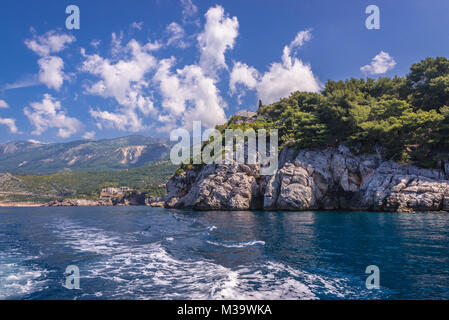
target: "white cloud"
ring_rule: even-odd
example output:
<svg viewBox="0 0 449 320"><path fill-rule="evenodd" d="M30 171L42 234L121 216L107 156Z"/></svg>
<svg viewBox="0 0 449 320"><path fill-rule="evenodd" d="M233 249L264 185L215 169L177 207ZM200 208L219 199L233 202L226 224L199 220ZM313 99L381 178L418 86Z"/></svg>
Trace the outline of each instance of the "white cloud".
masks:
<svg viewBox="0 0 449 320"><path fill-rule="evenodd" d="M237 89L236 86L239 83L243 84L247 87L251 89L256 88L258 83L259 73L255 68L251 67L244 63L240 62L235 62L230 77L230 81L229 86L232 93L235 93Z"/></svg>
<svg viewBox="0 0 449 320"><path fill-rule="evenodd" d="M181 0L181 4L183 8L182 13L184 17L188 17L192 16L196 13L198 9L196 5L191 1L193 0Z"/></svg>
<svg viewBox="0 0 449 320"><path fill-rule="evenodd" d="M172 23L168 25L166 29L166 33L168 33L169 37L167 41L167 45L173 45L180 48L185 48L189 46L189 44L183 40L185 33L184 29L178 24L176 22L172 22Z"/></svg>
<svg viewBox="0 0 449 320"><path fill-rule="evenodd" d="M64 78L65 80L65 75L63 71L64 64L63 60L59 57L53 56L48 56L38 59L38 65L40 66L39 77L40 82L44 84L49 88L52 88L56 90L59 90L63 84Z"/></svg>
<svg viewBox="0 0 449 320"><path fill-rule="evenodd" d="M96 132L94 131L87 131L83 136L83 138L89 140L93 140L95 138Z"/></svg>
<svg viewBox="0 0 449 320"><path fill-rule="evenodd" d="M8 108L9 106L7 102L1 99L0 100L0 108Z"/></svg>
<svg viewBox="0 0 449 320"><path fill-rule="evenodd" d="M100 129L107 128L117 129L123 131L128 131L135 132L144 130L149 128L143 124L142 119L133 109L128 109L124 108L117 110L113 112L107 111L103 111L97 108L97 109L90 108L89 112L92 117L99 121L96 126Z"/></svg>
<svg viewBox="0 0 449 320"><path fill-rule="evenodd" d="M166 59L161 61L157 72L154 77L154 81L159 84L161 94L163 98L162 105L167 115L159 117L159 121L164 121L166 125L173 126L173 122L180 118L183 126L189 129L192 127L192 121L201 121L204 126L211 127L226 122L226 117L223 108L224 102L219 95L214 79L204 75L203 69L196 65L190 65L176 71L176 73L172 73L170 69L174 63L174 59Z"/></svg>
<svg viewBox="0 0 449 320"><path fill-rule="evenodd" d="M192 127L192 120L201 120L205 126L214 126L227 120L224 110L225 104L216 85L219 80L214 77L216 68L226 68L224 55L225 51L233 47L238 27L237 18L229 18L224 12L223 7L217 6L208 10L206 17L206 22L203 32L197 37L201 54L199 64L188 65L174 71L175 58L165 59L158 62L151 52L167 45L184 46L185 31L178 23L171 23L166 30L168 36L167 41L163 44L159 41L147 43L143 45L132 39L127 45L122 45L123 39L123 33L112 35L111 49L112 59L106 58L96 54L89 55L82 49L84 60L80 70L100 78L85 87L85 92L107 98L114 98L119 106L112 110L106 110L93 106L89 110L90 115L96 120L98 128L114 128L119 130L140 131L150 128L144 122L150 116L163 125L156 130L169 130L179 123L187 128ZM156 109L153 104L154 94L155 89L161 99L160 108ZM156 87L151 86L152 80Z"/></svg>
<svg viewBox="0 0 449 320"><path fill-rule="evenodd" d="M235 94L238 90L236 85L241 84L245 87L251 90L256 89L259 82L260 77L259 73L255 68L251 67L244 63L240 62L235 62L230 76L229 86L231 94ZM238 101L240 105L241 99L246 93L242 88L238 96Z"/></svg>
<svg viewBox="0 0 449 320"><path fill-rule="evenodd" d="M308 30L299 31L296 36L294 40L291 43L289 47L290 47L290 50L293 50L295 48L299 48L303 46L304 44L312 38L311 29L306 29Z"/></svg>
<svg viewBox="0 0 449 320"><path fill-rule="evenodd" d="M103 97L114 97L120 105L133 107L138 105L139 98L141 98L140 89L148 85L145 81L144 77L151 69L155 68L157 61L148 51L145 47L140 45L137 41L131 39L126 48L130 55L130 59L121 59L114 63L108 59L102 57L97 54L91 55L86 54L84 49L81 53L85 59L80 70L102 78L87 89L88 93L99 95ZM146 114L148 110L142 109Z"/></svg>
<svg viewBox="0 0 449 320"><path fill-rule="evenodd" d="M144 46L150 51L156 51L163 47L164 46L163 43L158 40L157 40L153 42L149 42Z"/></svg>
<svg viewBox="0 0 449 320"><path fill-rule="evenodd" d="M199 64L206 75L210 75L215 76L217 69L223 68L228 69L225 60L225 51L234 47L235 40L238 35L239 24L237 18L235 17L230 18L224 11L223 7L217 5L217 6L210 8L205 15L206 21L203 32L199 34L197 38L201 56Z"/></svg>
<svg viewBox="0 0 449 320"><path fill-rule="evenodd" d="M4 125L8 127L10 132L15 134L19 133L19 131L15 123L15 119L9 118L1 118L0 116L0 125ZM7 102L1 99L0 100L0 108L8 108L9 106Z"/></svg>
<svg viewBox="0 0 449 320"><path fill-rule="evenodd" d="M79 131L82 126L81 122L75 118L67 116L65 111L63 111L61 103L48 94L44 94L44 99L40 102L31 103L29 107L24 108L24 112L35 129L31 134L37 135L41 134L50 128L58 128L58 137L67 138Z"/></svg>
<svg viewBox="0 0 449 320"><path fill-rule="evenodd" d="M237 93L237 84L242 84L238 98L239 104L241 98L245 93L244 88L250 90L257 89L258 96L266 105L287 96L294 91L302 91L317 92L320 88L319 82L312 72L310 65L304 63L292 54L293 49L301 47L307 41L311 39L311 29L298 32L295 38L289 45L284 47L282 59L282 62L276 62L271 64L269 70L261 75L256 69L240 62L235 63L231 74L229 86L232 94Z"/></svg>
<svg viewBox="0 0 449 320"><path fill-rule="evenodd" d="M101 44L101 40L92 40L90 43L90 45L96 49L97 49L100 44Z"/></svg>
<svg viewBox="0 0 449 320"><path fill-rule="evenodd" d="M113 57L118 56L121 54L125 53L124 49L125 49L122 45L122 41L124 36L123 31L121 31L118 36L115 32L112 33L111 38L111 53Z"/></svg>
<svg viewBox="0 0 449 320"><path fill-rule="evenodd" d="M101 96L105 98L114 98L121 107L113 112L96 109L91 108L90 112L93 117L104 122L104 126L113 127L122 130L138 131L146 128L137 112L147 116L154 111L154 107L151 97L145 94L145 90L150 85L145 78L146 74L156 67L157 61L155 57L150 54L150 49L140 44L134 39L129 42L125 47L121 46L116 37L113 37L113 45L117 51L123 53L124 58L116 61L101 57L97 54L91 55L86 54L83 48L81 52L85 59L82 65L81 70L96 76L101 79L86 88L86 92L92 94Z"/></svg>
<svg viewBox="0 0 449 320"><path fill-rule="evenodd" d="M30 75L22 79L12 83L9 83L5 84L3 88L6 90L22 88L34 86L38 85L41 83L38 78L38 75Z"/></svg>
<svg viewBox="0 0 449 320"><path fill-rule="evenodd" d="M131 27L137 29L137 30L141 30L143 26L143 22L133 22L131 25Z"/></svg>
<svg viewBox="0 0 449 320"><path fill-rule="evenodd" d="M1 118L0 116L0 125L4 125L8 127L10 132L10 133L17 134L19 133L19 131L15 123L15 119L7 118Z"/></svg>
<svg viewBox="0 0 449 320"><path fill-rule="evenodd" d="M273 63L270 67L269 71L263 75L257 89L259 98L266 104L270 104L281 98L286 97L291 93L295 91L317 92L321 88L318 80L314 75L309 64L305 64L299 59L290 55L290 49L286 45L282 58L282 63Z"/></svg>
<svg viewBox="0 0 449 320"><path fill-rule="evenodd" d="M236 17L231 17L218 5L209 9L205 15L206 21L202 31L197 37L199 53L199 60L192 65L177 66L175 57L158 61L152 54L154 50L171 45L181 47L185 45L186 33L182 26L174 22L168 25L162 40L142 44L133 39L125 45L123 32L112 34L110 58L96 54L88 54L82 49L83 62L80 70L94 76L93 80L84 85L86 93L114 99L118 104L110 109L94 106L90 106L89 113L96 122L98 128L112 128L125 131L141 131L150 128L147 121L149 117L160 125L154 130L163 131L172 129L179 124L188 129L192 127L192 121L199 120L208 128L226 122L225 109L226 105L217 86L221 80L217 73L221 69L228 69L225 57L227 51L233 49L238 35L239 24ZM255 90L264 103L270 103L297 90L306 91L318 91L320 86L310 67L295 56L295 52L313 37L309 29L297 33L293 41L285 46L281 62L272 63L267 71L263 73L242 62L234 62L233 68L229 76L229 93L238 95L239 104L246 90ZM182 5L187 5L191 10L189 14L194 14L191 1L184 1ZM90 137L88 131L84 137ZM156 106L153 101L160 101Z"/></svg>
<svg viewBox="0 0 449 320"><path fill-rule="evenodd" d="M185 31L183 27L176 22L172 22L165 28L164 35L165 39L161 39L146 43L145 48L149 51L156 51L164 47L172 46L184 49L190 46L190 44L185 38Z"/></svg>
<svg viewBox="0 0 449 320"><path fill-rule="evenodd" d="M37 37L35 34L32 40L25 40L26 46L41 57L38 62L40 69L38 77L39 81L44 84L49 88L52 88L56 90L60 89L66 76L63 71L64 63L60 57L52 56L49 54L59 52L65 49L67 45L75 41L75 37L71 35L63 33L59 34L54 31L50 31L41 36Z"/></svg>
<svg viewBox="0 0 449 320"><path fill-rule="evenodd" d="M360 68L360 69L363 73L368 74L374 75L383 74L390 70L394 68L396 64L396 61L386 52L382 51L374 57L369 65L366 65Z"/></svg>
<svg viewBox="0 0 449 320"><path fill-rule="evenodd" d="M47 56L52 53L56 53L61 51L65 49L67 45L75 41L75 37L71 35L63 33L59 34L54 31L50 31L39 37L34 36L33 39L29 39L25 40L25 45L30 49L40 56Z"/></svg>

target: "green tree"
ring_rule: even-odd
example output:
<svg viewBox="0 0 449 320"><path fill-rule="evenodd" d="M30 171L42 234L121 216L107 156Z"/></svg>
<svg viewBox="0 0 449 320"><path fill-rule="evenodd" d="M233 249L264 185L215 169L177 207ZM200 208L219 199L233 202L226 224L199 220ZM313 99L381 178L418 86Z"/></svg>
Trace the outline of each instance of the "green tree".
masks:
<svg viewBox="0 0 449 320"><path fill-rule="evenodd" d="M410 93L410 101L414 108L427 110L434 109L438 110L445 105L449 105L449 59L442 57L438 57L436 58L428 58L416 64L412 65L410 73L407 76L407 80Z"/></svg>

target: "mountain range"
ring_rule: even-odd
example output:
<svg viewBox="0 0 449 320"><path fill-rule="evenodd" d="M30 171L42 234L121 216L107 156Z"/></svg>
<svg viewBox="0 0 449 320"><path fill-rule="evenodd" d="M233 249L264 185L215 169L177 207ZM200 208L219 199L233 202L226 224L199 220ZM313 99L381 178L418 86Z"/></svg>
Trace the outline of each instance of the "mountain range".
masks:
<svg viewBox="0 0 449 320"><path fill-rule="evenodd" d="M16 174L49 174L65 172L109 171L140 167L154 161L166 159L170 151L170 141L166 138L157 138L138 135L132 135L119 138L94 141L82 140L64 143L51 143L47 144L28 141L19 141L0 144L0 172L8 172Z"/></svg>

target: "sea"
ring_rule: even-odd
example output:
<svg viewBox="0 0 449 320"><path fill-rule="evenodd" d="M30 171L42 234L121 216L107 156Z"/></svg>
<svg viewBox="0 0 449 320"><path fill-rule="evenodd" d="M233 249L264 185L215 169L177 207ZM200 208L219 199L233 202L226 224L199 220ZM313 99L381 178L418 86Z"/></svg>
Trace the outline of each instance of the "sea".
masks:
<svg viewBox="0 0 449 320"><path fill-rule="evenodd" d="M180 299L306 299L449 299L449 213L400 213L332 211L322 212L197 211L142 207L51 207L47 208L0 208L0 299L38 300L57 299L69 300Z"/></svg>

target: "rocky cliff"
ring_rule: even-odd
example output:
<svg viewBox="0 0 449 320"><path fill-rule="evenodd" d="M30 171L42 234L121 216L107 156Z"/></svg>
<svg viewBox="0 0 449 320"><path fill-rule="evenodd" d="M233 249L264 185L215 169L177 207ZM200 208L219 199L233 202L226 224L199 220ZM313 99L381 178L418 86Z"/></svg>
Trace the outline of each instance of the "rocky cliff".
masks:
<svg viewBox="0 0 449 320"><path fill-rule="evenodd" d="M339 210L402 211L449 211L449 164L442 164L441 169L424 169L391 161L386 161L376 155L355 156L347 148L342 147L325 150L299 150L292 148L284 148L280 155L278 172L272 176L259 176L259 165L229 164L215 164L196 166L192 169L172 177L167 184L167 194L164 199L167 208L191 208L199 210L246 210L250 209L277 210Z"/></svg>

